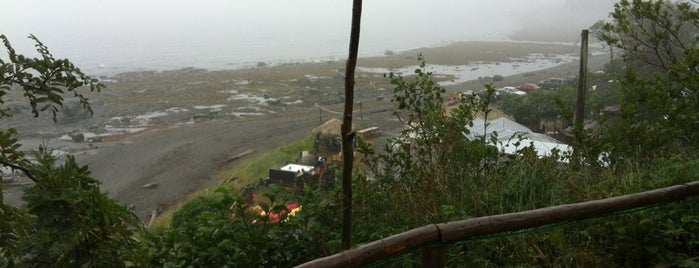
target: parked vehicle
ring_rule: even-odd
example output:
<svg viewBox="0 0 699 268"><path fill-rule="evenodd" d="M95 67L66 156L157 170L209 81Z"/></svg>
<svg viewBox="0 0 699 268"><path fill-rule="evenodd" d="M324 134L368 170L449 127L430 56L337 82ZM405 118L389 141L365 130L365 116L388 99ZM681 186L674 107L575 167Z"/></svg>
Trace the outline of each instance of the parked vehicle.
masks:
<svg viewBox="0 0 699 268"><path fill-rule="evenodd" d="M488 90L486 89L482 89L475 94L475 97L480 98L485 98L488 94ZM500 98L501 92L497 90L496 89L493 93L493 94L491 97L491 101L496 101Z"/></svg>
<svg viewBox="0 0 699 268"><path fill-rule="evenodd" d="M520 85L516 87L518 90L529 93L530 92L538 90L539 88L540 87L535 84L529 83L521 85Z"/></svg>
<svg viewBox="0 0 699 268"><path fill-rule="evenodd" d="M501 95L512 94L523 96L526 95L526 92L518 90L517 88L509 86L508 86L506 87L505 87L497 89L497 92L501 94Z"/></svg>
<svg viewBox="0 0 699 268"><path fill-rule="evenodd" d="M546 89L558 89L562 88L568 84L565 78L550 78L545 80L544 80L537 83L539 87Z"/></svg>

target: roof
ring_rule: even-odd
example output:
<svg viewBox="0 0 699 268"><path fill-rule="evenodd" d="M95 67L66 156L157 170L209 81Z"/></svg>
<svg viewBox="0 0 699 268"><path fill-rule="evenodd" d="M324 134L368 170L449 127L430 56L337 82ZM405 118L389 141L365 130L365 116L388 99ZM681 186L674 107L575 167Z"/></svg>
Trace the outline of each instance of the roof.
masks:
<svg viewBox="0 0 699 268"><path fill-rule="evenodd" d="M477 139L485 136L489 142L493 133L497 133L497 137L495 146L502 152L508 154L516 154L518 150L530 146L534 149L539 157L548 156L552 154L553 150L557 150L561 152L572 152L572 147L562 143L555 139L544 134L533 132L528 128L509 119L503 117L493 120L485 121L479 118L472 120L472 126L466 125L469 132L464 134L468 139Z"/></svg>
<svg viewBox="0 0 699 268"><path fill-rule="evenodd" d="M561 153L572 153L572 147L565 144L548 142L527 139L519 140L517 144L513 142L499 145L497 146L500 151L509 154L516 154L518 150L522 149L526 147L532 146L535 151L539 157L549 156L553 154L553 150L557 150Z"/></svg>
<svg viewBox="0 0 699 268"><path fill-rule="evenodd" d="M288 171L297 172L302 171L306 172L310 172L314 170L314 167L310 166L295 164L288 164L282 167L281 166L281 170Z"/></svg>
<svg viewBox="0 0 699 268"><path fill-rule="evenodd" d="M498 140L508 140L512 138L516 133L534 133L530 129L507 118L502 117L497 119L487 121L487 127L486 125L486 121L480 118L477 118L472 121L473 125L465 127L469 130L468 138L473 139L477 137L481 137L486 136L487 139L495 132L497 132Z"/></svg>
<svg viewBox="0 0 699 268"><path fill-rule="evenodd" d="M315 134L320 133L321 135L328 136L333 136L340 137L341 135L341 127L343 123L340 119L332 118L321 125L312 130L312 133ZM354 130L357 128L355 124L352 124L352 129Z"/></svg>

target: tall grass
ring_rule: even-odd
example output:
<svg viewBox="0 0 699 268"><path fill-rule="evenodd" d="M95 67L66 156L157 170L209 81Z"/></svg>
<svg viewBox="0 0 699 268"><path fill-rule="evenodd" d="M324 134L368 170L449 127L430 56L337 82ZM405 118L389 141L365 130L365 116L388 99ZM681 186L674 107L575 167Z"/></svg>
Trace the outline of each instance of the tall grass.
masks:
<svg viewBox="0 0 699 268"><path fill-rule="evenodd" d="M482 170L468 170L475 166L466 163L442 168L450 174L462 174L445 178L440 175L416 170L411 174L419 177L410 179L398 178L376 182L358 180L356 192L358 202L355 206L357 241L366 242L428 224L528 210L640 192L699 179L699 160L694 156L686 155L654 160L654 164L629 162L611 167L599 167L585 166L576 168L552 158L540 158L524 155L503 157ZM687 254L699 250L699 224L699 212L695 209L699 204L699 197L686 202L664 205L660 208L556 226L552 229L536 230L522 236L503 235L499 238L458 243L450 246L449 256L452 266L500 267L514 264L528 266L576 266L621 265L642 266L663 261L671 262L692 256ZM412 263L411 260L400 259L398 266ZM434 187L439 180L449 187Z"/></svg>

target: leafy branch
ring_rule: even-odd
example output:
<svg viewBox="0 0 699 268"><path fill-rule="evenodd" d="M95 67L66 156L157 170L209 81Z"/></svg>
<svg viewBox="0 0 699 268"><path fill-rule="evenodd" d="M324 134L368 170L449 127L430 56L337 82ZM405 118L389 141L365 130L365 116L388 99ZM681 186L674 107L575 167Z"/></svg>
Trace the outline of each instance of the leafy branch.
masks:
<svg viewBox="0 0 699 268"><path fill-rule="evenodd" d="M0 73L2 77L0 85L0 97L4 96L15 84L24 90L24 97L28 99L35 117L41 112L47 111L51 113L52 119L56 122L56 114L64 101L63 94L68 93L79 99L81 106L92 114L93 112L86 97L77 90L87 85L91 92L98 92L105 87L98 80L86 75L67 59L55 59L46 46L33 35L28 35L30 39L34 40L36 49L40 56L39 58L29 58L16 52L5 35L0 36L9 56L9 62L0 59ZM5 117L11 115L4 109L0 117ZM4 104L4 100L0 98L0 104Z"/></svg>

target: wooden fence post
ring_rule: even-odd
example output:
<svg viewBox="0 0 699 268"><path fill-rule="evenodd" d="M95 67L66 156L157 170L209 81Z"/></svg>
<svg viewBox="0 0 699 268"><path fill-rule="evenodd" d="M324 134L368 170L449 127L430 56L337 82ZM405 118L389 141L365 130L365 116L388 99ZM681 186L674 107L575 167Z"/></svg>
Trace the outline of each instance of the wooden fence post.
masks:
<svg viewBox="0 0 699 268"><path fill-rule="evenodd" d="M445 267L446 260L445 253L447 248L443 245L432 247L427 247L422 249L422 267L429 267L440 268Z"/></svg>

